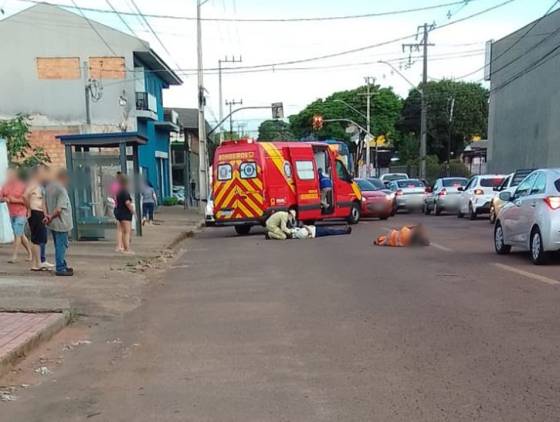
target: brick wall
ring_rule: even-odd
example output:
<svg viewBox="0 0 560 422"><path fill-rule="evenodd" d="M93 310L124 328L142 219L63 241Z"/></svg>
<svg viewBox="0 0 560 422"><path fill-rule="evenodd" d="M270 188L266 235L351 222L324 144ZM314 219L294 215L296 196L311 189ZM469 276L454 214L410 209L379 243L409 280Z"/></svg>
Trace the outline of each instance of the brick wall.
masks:
<svg viewBox="0 0 560 422"><path fill-rule="evenodd" d="M89 57L89 66L90 78L97 79L125 79L126 75L125 57Z"/></svg>
<svg viewBox="0 0 560 422"><path fill-rule="evenodd" d="M60 141L55 136L76 132L66 129L32 129L32 130L28 137L30 143L35 147L40 147L45 150L51 160L51 165L57 167L65 167L66 164L65 157L64 147Z"/></svg>
<svg viewBox="0 0 560 422"><path fill-rule="evenodd" d="M62 79L66 80L73 79L79 79L81 76L80 61L78 57L37 57L36 61L38 78L41 79Z"/></svg>

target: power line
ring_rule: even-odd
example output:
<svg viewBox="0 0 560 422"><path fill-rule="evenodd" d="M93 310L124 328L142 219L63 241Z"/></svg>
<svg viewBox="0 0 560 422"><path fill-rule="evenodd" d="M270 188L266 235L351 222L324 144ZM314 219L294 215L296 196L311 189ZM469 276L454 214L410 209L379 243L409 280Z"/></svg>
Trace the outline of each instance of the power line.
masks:
<svg viewBox="0 0 560 422"><path fill-rule="evenodd" d="M109 6L119 18L120 20L130 32L133 35L137 38L139 38L135 31L128 23L123 17L121 13L115 9L110 0L105 0L106 2Z"/></svg>
<svg viewBox="0 0 560 422"><path fill-rule="evenodd" d="M173 57L172 55L160 38L157 33L152 27L146 17L141 11L137 4L136 4L135 0L130 0L133 6L136 10L147 26L152 34L153 34L155 38L164 50L173 61ZM176 62L177 67L179 67Z"/></svg>
<svg viewBox="0 0 560 422"><path fill-rule="evenodd" d="M558 4L559 0L555 0L548 10L527 29L515 42L500 54L496 57L491 60L490 63L485 65L455 79L463 79L471 76L479 72L484 69L488 66L490 66L510 51L522 41L542 20L549 15L557 4ZM519 58L523 56L519 56L515 61L519 59ZM506 65L509 66L513 61ZM503 68L498 70L498 71L503 69Z"/></svg>
<svg viewBox="0 0 560 422"><path fill-rule="evenodd" d="M114 56L117 56L116 52L113 49L107 41L97 29L93 24L85 15L78 5L76 4L75 0L71 0L74 5L78 10L83 18L88 24L90 27L97 35L111 52Z"/></svg>
<svg viewBox="0 0 560 422"><path fill-rule="evenodd" d="M313 22L345 20L359 19L394 15L407 14L432 10L460 5L465 5L479 0L458 0L456 1L428 6L379 12L360 14L336 16L318 17L277 18L215 18L209 17L201 18L202 21L223 22L243 22L248 23L253 22L260 23L297 22ZM141 16L159 19L185 20L192 21L196 21L196 17L159 14L145 14L120 11L122 15L130 15ZM96 8L81 8L87 11L99 13L115 13L111 10ZM19 1L37 4L47 2L35 0L17 0ZM73 8L72 6L59 3L47 3L52 5L64 7Z"/></svg>
<svg viewBox="0 0 560 422"><path fill-rule="evenodd" d="M504 88L505 87L536 69L538 68L550 60L554 58L560 54L560 44L550 50L538 59L532 63L524 69L505 82L491 89L491 92L494 92Z"/></svg>

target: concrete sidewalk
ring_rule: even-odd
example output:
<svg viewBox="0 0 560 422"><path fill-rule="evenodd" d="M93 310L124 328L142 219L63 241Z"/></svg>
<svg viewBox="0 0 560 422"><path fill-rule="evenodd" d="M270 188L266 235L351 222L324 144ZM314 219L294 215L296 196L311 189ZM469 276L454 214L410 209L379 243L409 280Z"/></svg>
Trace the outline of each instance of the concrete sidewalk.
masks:
<svg viewBox="0 0 560 422"><path fill-rule="evenodd" d="M44 312L51 311L59 312L70 309L81 315L111 317L133 309L140 304L142 290L147 280L146 274L163 267L173 257L176 246L201 226L203 219L201 215L194 211L186 211L181 207L161 207L156 215L156 224L144 226L144 236L133 238L133 246L136 256L126 256L114 251L115 246L113 240L90 242L71 242L68 255L68 261L75 271L74 277L54 277L51 272L32 273L22 254L17 264L7 264L11 250L11 245L0 245L0 311ZM50 262L54 262L54 249L50 238L47 247L47 257Z"/></svg>

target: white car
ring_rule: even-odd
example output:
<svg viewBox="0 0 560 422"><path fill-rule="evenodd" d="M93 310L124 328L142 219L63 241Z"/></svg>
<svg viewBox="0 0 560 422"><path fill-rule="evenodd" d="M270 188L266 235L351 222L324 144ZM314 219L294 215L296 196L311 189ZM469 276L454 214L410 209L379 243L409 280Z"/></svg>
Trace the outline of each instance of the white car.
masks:
<svg viewBox="0 0 560 422"><path fill-rule="evenodd" d="M388 188L395 193L396 203L397 210L406 210L410 212L418 211L423 209L427 195L427 190L423 182L418 179L405 179L391 182L388 184Z"/></svg>
<svg viewBox="0 0 560 422"><path fill-rule="evenodd" d="M215 226L214 207L213 198L214 197L210 196L207 201L205 209L205 225L208 226Z"/></svg>
<svg viewBox="0 0 560 422"><path fill-rule="evenodd" d="M406 179L410 179L409 178L408 174L404 173L386 173L388 174L383 174L380 178L380 179L387 187L390 182L392 182L398 180Z"/></svg>
<svg viewBox="0 0 560 422"><path fill-rule="evenodd" d="M531 259L534 264L542 264L546 262L551 252L560 250L560 169L545 169L535 171L525 178L513 192L505 191L499 194L501 200L506 203L498 214L494 232L494 241L495 249L498 254L508 254L513 246L530 251Z"/></svg>
<svg viewBox="0 0 560 422"><path fill-rule="evenodd" d="M501 185L506 176L502 175L478 175L472 177L464 188L458 188L461 192L459 202L458 217L461 218L467 214L471 220L476 219L478 214L489 213L490 209L491 201L495 193L494 188Z"/></svg>

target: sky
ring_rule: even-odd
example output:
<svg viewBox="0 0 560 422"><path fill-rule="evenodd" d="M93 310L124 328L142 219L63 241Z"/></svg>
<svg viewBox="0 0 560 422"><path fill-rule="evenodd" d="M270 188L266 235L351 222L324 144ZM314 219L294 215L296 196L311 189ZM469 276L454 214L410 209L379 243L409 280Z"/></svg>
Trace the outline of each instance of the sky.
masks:
<svg viewBox="0 0 560 422"><path fill-rule="evenodd" d="M354 19L313 22L226 22L204 21L202 25L204 67L208 70L204 77L207 94L207 119L213 124L219 117L218 77L215 71L221 58L242 57L242 63L224 64L224 67L251 66L305 59L377 44L416 33L418 25L435 23L436 29L430 33L430 60L428 73L430 79L459 78L484 66L484 49L486 41L499 39L540 17L552 6L554 0L514 0L492 11L469 19L464 19L507 0L467 0L462 4L409 13ZM297 112L318 98L324 98L335 91L353 89L363 84L365 75L375 77L378 85L391 87L404 98L410 87L406 79L416 85L421 80L422 64L416 52L409 63L409 53L403 53L402 43L415 43L415 38L405 40L333 58L265 68L261 72L225 73L223 77L224 100L242 101L246 106L265 106L275 102L284 102L286 116ZM454 2L452 0L296 0L208 0L202 7L202 16L207 18L274 19L340 16L375 13L425 7ZM196 55L196 21L190 20L147 18L162 43L163 47L140 17L125 16L126 23L137 36L147 41L182 77L184 85L167 90L164 95L164 105L174 107L196 107L197 103ZM196 0L134 0L144 14L196 17ZM238 114L236 122L254 137L259 124L270 116L270 110L249 110ZM114 14L85 12L88 17L129 33L130 29ZM4 12L2 19L33 4L21 0L0 0L0 7ZM51 3L72 5L73 1L80 7L111 9L106 0L52 0ZM134 12L132 0L109 0L116 10ZM478 71L463 80L480 82L484 72ZM390 60L400 74L379 60Z"/></svg>

